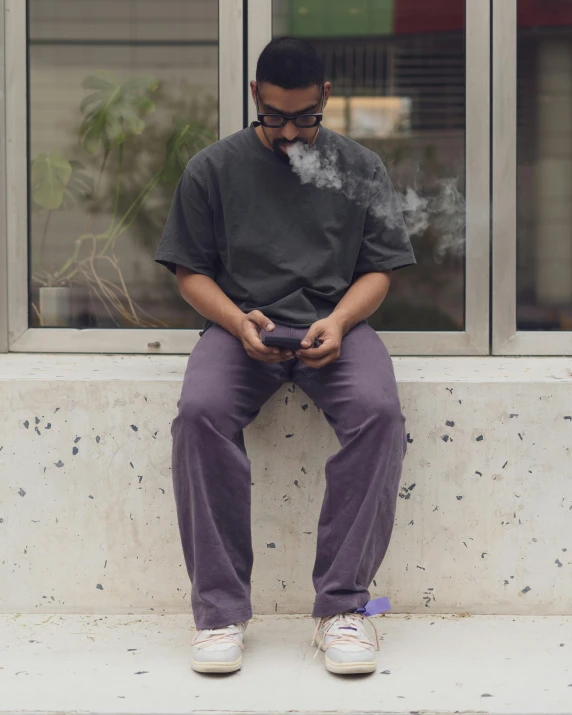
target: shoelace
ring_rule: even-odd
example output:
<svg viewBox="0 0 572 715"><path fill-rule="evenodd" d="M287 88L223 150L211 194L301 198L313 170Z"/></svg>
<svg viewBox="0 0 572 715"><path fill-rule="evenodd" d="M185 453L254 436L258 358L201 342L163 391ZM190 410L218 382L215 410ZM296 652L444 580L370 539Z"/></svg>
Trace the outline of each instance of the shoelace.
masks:
<svg viewBox="0 0 572 715"><path fill-rule="evenodd" d="M354 628L358 634L363 630L365 631L364 620L365 617L361 614L353 613L345 613L345 614L323 617L317 623L312 640L311 647L316 642L316 638L321 627L325 625L324 632L320 643L317 643L317 649L314 658L318 655L329 631L337 621L342 620L345 625L340 627ZM354 645L360 643L366 646L370 646L372 641L361 639L359 635L348 634L338 634L332 635L332 640L324 648L325 651L332 646L347 645ZM376 643L376 650L380 651L378 632L373 622L371 622L375 635Z"/></svg>
<svg viewBox="0 0 572 715"><path fill-rule="evenodd" d="M244 645L240 640L236 640L236 636L240 636L240 632L228 632L228 629L222 629L204 629L197 632L191 643L192 647L196 645L199 649L218 643L231 643L239 647L244 651ZM205 631L209 633L205 639L198 641L200 634L205 632Z"/></svg>

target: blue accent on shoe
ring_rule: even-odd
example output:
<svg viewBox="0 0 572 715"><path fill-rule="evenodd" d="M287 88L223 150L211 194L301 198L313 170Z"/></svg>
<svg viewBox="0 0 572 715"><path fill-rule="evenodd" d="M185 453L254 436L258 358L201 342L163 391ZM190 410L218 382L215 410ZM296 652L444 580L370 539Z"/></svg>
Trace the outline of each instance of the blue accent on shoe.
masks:
<svg viewBox="0 0 572 715"><path fill-rule="evenodd" d="M359 613L367 617L386 612L392 609L387 597L383 596L373 600L368 601L364 606L355 610L356 613Z"/></svg>

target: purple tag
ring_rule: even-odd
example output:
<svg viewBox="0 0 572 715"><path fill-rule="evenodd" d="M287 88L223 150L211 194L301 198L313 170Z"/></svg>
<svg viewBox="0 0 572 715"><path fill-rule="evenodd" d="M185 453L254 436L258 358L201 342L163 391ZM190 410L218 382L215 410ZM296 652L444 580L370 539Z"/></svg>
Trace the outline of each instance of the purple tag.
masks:
<svg viewBox="0 0 572 715"><path fill-rule="evenodd" d="M368 601L363 607L356 609L356 613L360 613L367 617L386 612L392 609L387 597L383 596L373 600Z"/></svg>

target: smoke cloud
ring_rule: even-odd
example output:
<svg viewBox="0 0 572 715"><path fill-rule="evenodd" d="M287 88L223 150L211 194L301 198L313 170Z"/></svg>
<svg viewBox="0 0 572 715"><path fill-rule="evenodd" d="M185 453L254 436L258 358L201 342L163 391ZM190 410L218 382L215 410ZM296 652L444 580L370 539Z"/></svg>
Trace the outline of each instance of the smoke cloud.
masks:
<svg viewBox="0 0 572 715"><path fill-rule="evenodd" d="M396 190L397 201L388 191L386 196L379 193L369 202L369 210L377 218L383 219L389 229L401 224L402 216L410 237L422 235L430 226L437 232L438 240L434 252L435 262L441 262L446 255L463 256L465 247L465 200L458 188L456 178L446 178L438 181L428 195L420 195L411 186L402 191ZM319 151L301 143L296 143L286 148L292 169L299 177L302 184L311 184L317 187L336 191L360 205L366 205L372 195L372 182L342 171L339 166L337 152L331 149Z"/></svg>

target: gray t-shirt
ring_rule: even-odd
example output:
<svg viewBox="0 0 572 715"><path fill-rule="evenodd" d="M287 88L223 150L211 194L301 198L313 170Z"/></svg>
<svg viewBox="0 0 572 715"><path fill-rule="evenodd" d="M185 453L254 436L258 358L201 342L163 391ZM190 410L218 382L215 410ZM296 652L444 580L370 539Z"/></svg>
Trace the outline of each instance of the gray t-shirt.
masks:
<svg viewBox="0 0 572 715"><path fill-rule="evenodd" d="M305 164L298 173L260 142L253 125L211 145L191 158L178 184L155 260L175 273L177 264L212 278L229 298L245 313L259 309L270 319L291 327L306 327L330 314L359 274L398 269L416 262L399 207L399 202L379 155L359 144L322 126ZM214 323L206 319L203 332Z"/></svg>

